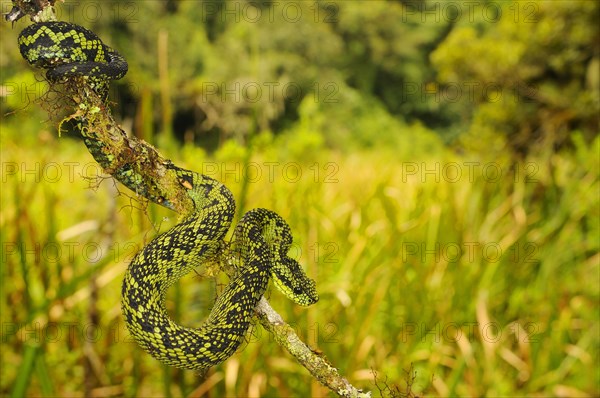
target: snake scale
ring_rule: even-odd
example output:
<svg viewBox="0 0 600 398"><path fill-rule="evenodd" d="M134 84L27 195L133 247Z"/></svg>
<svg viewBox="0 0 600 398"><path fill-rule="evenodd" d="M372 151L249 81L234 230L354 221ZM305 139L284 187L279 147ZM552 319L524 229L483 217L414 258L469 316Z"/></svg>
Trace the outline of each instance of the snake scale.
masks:
<svg viewBox="0 0 600 398"><path fill-rule="evenodd" d="M122 310L128 330L140 346L157 359L168 365L191 370L205 370L228 359L241 344L250 325L256 305L266 290L270 279L288 297L300 305L310 305L318 301L315 282L306 276L298 262L287 255L292 239L289 225L276 213L266 209L253 209L242 217L235 228L230 249L237 256L235 273L215 303L209 316L199 328L184 327L174 322L168 315L165 305L167 289L200 264L217 259L226 247L224 239L231 225L235 209L235 202L232 194L226 186L207 176L181 168L169 162L166 167L174 172L194 204L194 212L169 230L157 236L136 255L128 267L122 287ZM62 22L33 23L21 32L18 41L21 53L30 64L47 70L46 77L52 83L67 81L73 78L82 79L102 97L106 97L110 80L122 78L127 72L127 62L119 53L107 46L92 32L78 25ZM139 182L145 180L126 167L112 174L121 183L150 200L170 208L169 203L151 195ZM108 154L103 151L104 146L85 127L81 131L88 149L101 166L105 166Z"/></svg>

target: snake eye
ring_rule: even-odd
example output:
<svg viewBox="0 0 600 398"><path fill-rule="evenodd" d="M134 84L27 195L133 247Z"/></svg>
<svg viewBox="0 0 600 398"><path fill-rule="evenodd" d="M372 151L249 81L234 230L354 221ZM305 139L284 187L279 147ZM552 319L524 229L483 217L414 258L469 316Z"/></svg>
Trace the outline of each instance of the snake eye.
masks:
<svg viewBox="0 0 600 398"><path fill-rule="evenodd" d="M293 292L295 293L293 294L299 295L303 293L303 289L300 287L294 287Z"/></svg>

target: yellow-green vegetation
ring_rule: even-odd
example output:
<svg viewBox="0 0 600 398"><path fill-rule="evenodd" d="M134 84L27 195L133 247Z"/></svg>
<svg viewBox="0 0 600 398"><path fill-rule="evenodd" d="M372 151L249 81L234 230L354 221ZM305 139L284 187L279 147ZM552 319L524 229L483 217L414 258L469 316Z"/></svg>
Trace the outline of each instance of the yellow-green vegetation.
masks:
<svg viewBox="0 0 600 398"><path fill-rule="evenodd" d="M243 163L245 149L228 145L209 158L193 146L182 148L180 164L210 173L223 180L238 196L243 175L249 179L247 207L265 206L279 212L292 226L297 245L291 250L317 281L321 300L314 308L300 310L275 292L270 301L308 343L321 351L358 386L374 389L372 369L402 387L412 363L416 376L412 391L443 395L593 394L599 381L593 369L598 360L597 279L598 269L598 139L589 147L576 140L576 152L567 154L549 153L530 158L509 171L506 165L484 156L459 157L444 151L402 162L392 152L362 153L344 156L323 149L311 152L312 160L281 154L279 141L264 135L250 164ZM50 395L81 394L87 383L100 383L96 394L193 394L210 387L214 394L296 396L326 393L258 327L248 338L248 346L224 364L214 369L203 384L193 374L167 369L142 353L128 336L120 314L119 299L123 273L133 254L156 233L177 222L170 213L155 206L147 207L125 195L116 198L113 180L91 181L98 171L82 144L41 131L35 138L4 140L2 205L3 321L2 390L9 391L20 383L31 393ZM184 279L167 302L173 316L185 324L195 324L206 316L219 287L200 275ZM289 147L302 145L298 138L286 137ZM462 167L462 176L452 173Z"/></svg>
<svg viewBox="0 0 600 398"><path fill-rule="evenodd" d="M79 2L73 20L92 30L129 60L130 72L122 82L111 85L114 111L126 131L148 140L179 166L212 176L232 189L241 212L261 206L278 212L290 225L295 241L290 252L316 281L320 303L300 309L273 289L267 292L270 303L310 346L322 354L355 386L387 396L600 396L600 284L600 139L598 133L599 96L597 1L459 2L297 2L247 3L228 0L221 2L113 2L105 7L90 1ZM121 284L129 261L152 237L178 223L174 212L146 203L102 173L68 122L59 133L45 111L60 121L60 104L18 54L16 36L26 24L19 21L14 31L2 23L0 218L1 335L0 392L9 396L329 396L327 392L257 324L240 351L202 376L164 366L143 352L128 334L120 309ZM201 325L228 279L222 275L213 278L211 267L200 267L170 290L166 307L173 318L185 326Z"/></svg>

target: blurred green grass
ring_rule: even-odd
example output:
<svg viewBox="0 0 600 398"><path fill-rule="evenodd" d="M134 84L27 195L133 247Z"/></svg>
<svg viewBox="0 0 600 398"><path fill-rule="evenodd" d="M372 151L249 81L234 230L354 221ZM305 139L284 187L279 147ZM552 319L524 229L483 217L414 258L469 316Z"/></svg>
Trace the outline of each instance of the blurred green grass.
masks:
<svg viewBox="0 0 600 398"><path fill-rule="evenodd" d="M573 133L574 151L537 153L516 164L474 153L458 155L448 150L402 158L387 150L356 151L345 155L306 143L302 133L275 138L267 134L258 136L250 164L244 163L247 149L229 143L211 157L190 145L167 155L183 166L206 173L228 184L238 199L247 180L246 208L265 207L277 211L289 222L295 237L293 252L317 282L321 301L308 309L299 308L276 293L269 293L270 301L306 342L319 350L356 386L375 391L373 370L389 384L405 388L410 367L417 373L411 391L422 396L598 396L599 324L598 138L589 147ZM175 214L153 205L147 207L109 179L94 180L99 171L82 143L42 131L36 136L18 134L17 125L3 125L1 215L2 255L2 325L1 388L3 395L24 396L324 396L328 393L257 325L243 349L223 364L212 369L204 381L192 373L166 368L141 351L129 338L120 315L120 283L129 260L152 236L177 222ZM167 305L174 317L188 326L200 323L224 281L202 278L200 274L186 276L170 294Z"/></svg>
<svg viewBox="0 0 600 398"><path fill-rule="evenodd" d="M95 30L126 55L131 68L118 101L125 128L152 141L178 164L222 180L232 189L242 210L260 206L273 209L286 217L296 237L292 252L317 281L322 301L308 309L298 308L277 293L268 293L272 304L309 344L323 352L354 385L377 392L373 374L393 388L430 396L600 396L599 351L599 213L598 64L594 2L501 2L504 19L490 21L478 12L496 4L475 4L476 20L436 18L456 5L425 1L422 15L410 2L320 3L332 23L317 23L311 3L299 3L308 17L294 24L284 19L255 22L208 13L195 2L167 2L107 3L101 21L83 17L81 10L98 9L99 3L84 1L76 6L75 21ZM0 121L2 189L0 195L1 319L0 389L2 396L324 396L329 395L257 325L242 350L202 379L195 374L164 367L140 350L128 336L120 314L120 280L132 256L157 233L177 223L176 214L142 202L106 178L97 179L99 169L80 141L58 138L33 98L55 117L62 105L46 100L46 85L19 59L15 31L2 24L2 94ZM206 278L201 268L169 292L168 311L184 325L201 323L226 280ZM209 86L236 87L241 77L262 87L268 82L299 84L307 95L301 100L240 101L204 92ZM153 52L157 34L171 30L170 52L174 115L168 114L155 75L161 54ZM475 87L501 89L502 100L445 97L451 87ZM254 137L252 151L224 138L248 140L257 126L274 126L276 138L267 133ZM196 141L216 153L209 155L199 148L163 139L172 128L186 142ZM216 131L202 127L205 103L218 117ZM248 37L262 39L249 46Z"/></svg>

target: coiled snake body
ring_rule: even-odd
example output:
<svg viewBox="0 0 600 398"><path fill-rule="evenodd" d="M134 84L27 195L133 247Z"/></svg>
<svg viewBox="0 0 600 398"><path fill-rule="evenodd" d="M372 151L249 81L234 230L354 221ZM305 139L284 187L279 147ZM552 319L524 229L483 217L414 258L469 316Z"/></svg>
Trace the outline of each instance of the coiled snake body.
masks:
<svg viewBox="0 0 600 398"><path fill-rule="evenodd" d="M103 44L96 34L78 25L62 22L41 22L29 26L22 31L18 40L21 54L28 62L37 67L47 69L46 77L53 83L70 77L79 76L88 78L91 86L99 91L107 89L109 80L122 78L128 71L128 63L118 52Z"/></svg>
<svg viewBox="0 0 600 398"><path fill-rule="evenodd" d="M136 255L127 270L122 287L122 309L128 329L140 346L160 361L172 366L188 369L203 370L220 363L233 354L242 342L249 326L256 306L266 289L270 277L285 295L301 305L310 305L318 300L314 281L306 276L297 261L286 255L293 240L288 225L279 215L267 209L255 209L246 213L235 228L232 249L239 256L236 272L223 292L217 299L208 319L198 328L183 327L170 319L165 308L166 292L171 285L200 264L217 259L225 248L224 238L230 226L235 211L235 201L229 189L210 177L184 169L168 163L167 168L173 171L194 203L195 212L166 232L155 238ZM127 63L123 57L106 45L92 32L75 24L60 22L35 23L23 30L19 37L20 50L24 58L33 65L47 69L47 77L52 82L66 80L72 77L82 77L101 94L105 94L109 80L122 78L127 71ZM153 196L138 183L143 179L126 167L113 175L127 187L168 208L170 204ZM103 145L82 128L85 144L101 166L105 166L108 154L103 152Z"/></svg>

